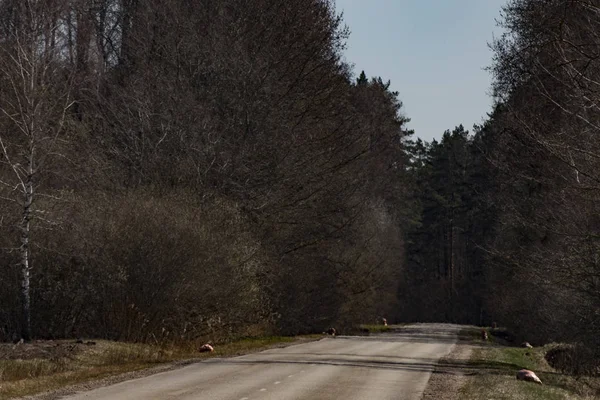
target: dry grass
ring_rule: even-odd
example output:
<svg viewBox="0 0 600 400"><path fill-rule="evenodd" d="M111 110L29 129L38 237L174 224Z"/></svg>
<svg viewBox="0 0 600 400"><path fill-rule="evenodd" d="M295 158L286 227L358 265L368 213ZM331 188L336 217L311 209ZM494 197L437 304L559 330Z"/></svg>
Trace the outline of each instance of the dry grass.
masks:
<svg viewBox="0 0 600 400"><path fill-rule="evenodd" d="M21 358L13 357L0 359L0 399L9 399L58 389L68 386L161 365L188 360L197 361L212 357L225 357L245 354L270 348L288 345L298 341L316 340L321 335L297 337L269 337L244 339L215 346L215 353L197 353L195 345L190 344L179 346L158 346L102 341L98 341L95 346L82 346L76 347L66 342L54 342L53 346L59 347L69 346L71 353L58 352L59 356L44 354L41 358L25 356ZM35 344L21 346L35 346Z"/></svg>
<svg viewBox="0 0 600 400"><path fill-rule="evenodd" d="M461 399L469 400L484 399L510 400L523 399L557 400L568 399L598 399L600 395L600 378L577 378L557 372L549 366L544 357L553 346L548 346L532 349L504 346L496 343L492 340L487 343L480 342L473 352L469 364L469 374L466 385L461 389ZM524 368L533 370L540 378L544 384L540 385L516 380L516 372ZM476 337L472 331L468 336Z"/></svg>

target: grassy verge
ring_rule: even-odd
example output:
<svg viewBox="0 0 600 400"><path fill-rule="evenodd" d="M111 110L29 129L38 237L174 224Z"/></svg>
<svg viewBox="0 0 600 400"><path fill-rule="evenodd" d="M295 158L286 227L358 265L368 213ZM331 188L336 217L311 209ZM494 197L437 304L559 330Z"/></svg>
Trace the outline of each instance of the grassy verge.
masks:
<svg viewBox="0 0 600 400"><path fill-rule="evenodd" d="M240 355L295 343L301 341L317 340L321 335L296 337L269 337L244 339L216 346L214 353L198 353L194 345L165 347L104 341L98 341L95 346L76 345L69 342L55 342L53 347L68 347L68 351L59 352L58 356L50 352L45 357L0 359L0 399L7 399L35 394L81 383L176 362L197 361L212 357L226 357Z"/></svg>
<svg viewBox="0 0 600 400"><path fill-rule="evenodd" d="M361 332L372 333L380 333L389 331L392 327L385 325L367 324L363 324L359 326Z"/></svg>
<svg viewBox="0 0 600 400"><path fill-rule="evenodd" d="M577 378L557 372L550 367L545 359L545 353L555 346L551 345L532 349L504 346L494 342L495 338L490 336L490 342L484 342L478 338L475 342L475 347L467 367L468 373L466 383L461 390L460 398L465 400L486 399L508 400L519 399L537 399L544 400L573 399L597 399L600 394L600 378ZM533 370L544 384L540 385L516 380L516 372L523 368ZM467 336L476 337L476 333L471 332L463 334Z"/></svg>

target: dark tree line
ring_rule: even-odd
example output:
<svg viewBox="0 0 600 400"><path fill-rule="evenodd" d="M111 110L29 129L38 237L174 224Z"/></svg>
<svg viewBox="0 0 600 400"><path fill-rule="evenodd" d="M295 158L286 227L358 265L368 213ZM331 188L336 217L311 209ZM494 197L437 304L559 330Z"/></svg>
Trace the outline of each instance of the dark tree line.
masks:
<svg viewBox="0 0 600 400"><path fill-rule="evenodd" d="M401 313L405 319L417 321L422 320L477 324L482 323L487 315L482 303L484 294L483 282L484 278L485 238L495 217L494 205L487 201L490 172L482 153L480 136L472 136L461 124L452 131L446 131L439 142L424 143L420 140L412 143L408 150L411 155L409 172L413 185L414 223L408 228L407 263L404 273L406 280L399 294L402 303Z"/></svg>
<svg viewBox="0 0 600 400"><path fill-rule="evenodd" d="M529 333L535 332L541 340L561 340L586 344L592 351L592 359L599 360L600 350L597 337L600 330L600 283L598 206L599 152L598 141L600 114L598 107L600 36L600 8L596 1L511 1L505 8L504 24L509 33L494 44L496 59L492 70L496 78L494 89L501 102L488 129L492 137L489 144L496 149L492 161L502 172L499 178L499 186L512 188L498 193L502 202L500 221L504 229L499 230L492 247L491 282L497 287L489 301L504 319L510 318L516 329ZM498 285L504 279L509 285Z"/></svg>
<svg viewBox="0 0 600 400"><path fill-rule="evenodd" d="M415 183L416 224L408 234L406 280L399 292L405 315L412 320L427 319L486 324L496 321L522 338L539 344L554 341L573 343L582 351L578 364L580 371L593 371L600 357L597 337L600 330L600 233L599 228L600 134L600 5L594 0L510 0L503 9L500 22L506 33L490 45L495 55L490 70L494 78L493 91L496 104L487 121L469 136L462 127L445 133L440 142L427 143L417 142L410 147L412 176Z"/></svg>
<svg viewBox="0 0 600 400"><path fill-rule="evenodd" d="M331 0L160 1L114 0L1 0L0 5L0 242L0 339L90 336L127 340L168 340L270 333L319 332L332 324L342 327L393 313L404 257L404 227L409 219L402 209L409 195L404 141L408 135L397 94L382 79L353 78L350 67L341 60L347 31Z"/></svg>

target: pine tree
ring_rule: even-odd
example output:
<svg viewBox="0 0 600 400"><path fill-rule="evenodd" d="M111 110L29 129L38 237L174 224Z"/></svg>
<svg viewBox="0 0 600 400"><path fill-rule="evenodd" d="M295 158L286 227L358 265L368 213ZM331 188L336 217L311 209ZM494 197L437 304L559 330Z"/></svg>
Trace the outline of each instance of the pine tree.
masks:
<svg viewBox="0 0 600 400"><path fill-rule="evenodd" d="M363 70L358 78L357 77L356 84L360 86L368 84L369 81L365 74L364 70Z"/></svg>

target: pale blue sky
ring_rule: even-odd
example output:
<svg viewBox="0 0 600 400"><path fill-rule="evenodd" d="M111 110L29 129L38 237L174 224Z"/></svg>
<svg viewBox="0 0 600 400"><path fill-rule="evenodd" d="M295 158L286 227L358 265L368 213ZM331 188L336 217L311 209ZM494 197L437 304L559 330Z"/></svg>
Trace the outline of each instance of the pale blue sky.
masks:
<svg viewBox="0 0 600 400"><path fill-rule="evenodd" d="M474 123L481 123L491 108L491 100L489 96L490 76L483 68L490 65L492 54L487 44L501 33L494 20L500 17L500 8L507 0L336 0L336 10L344 13L344 21L351 31L346 52L346 60L355 65L355 75L364 70L368 77L379 76L392 82L392 89L398 91L403 102L405 115L412 119L408 126L415 130L415 135L429 141L433 138L440 138L443 132L461 123L470 131Z"/></svg>

